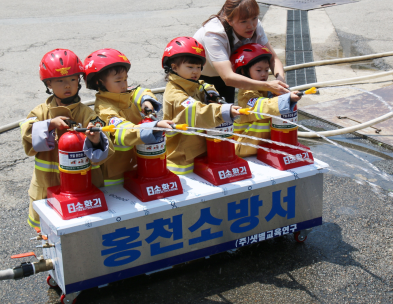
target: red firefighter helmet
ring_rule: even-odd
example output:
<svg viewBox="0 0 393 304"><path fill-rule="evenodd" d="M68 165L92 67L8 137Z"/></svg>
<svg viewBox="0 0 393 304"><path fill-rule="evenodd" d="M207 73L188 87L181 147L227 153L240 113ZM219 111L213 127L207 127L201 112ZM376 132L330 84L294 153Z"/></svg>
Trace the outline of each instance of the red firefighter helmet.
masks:
<svg viewBox="0 0 393 304"><path fill-rule="evenodd" d="M77 57L75 53L67 49L54 49L44 55L41 61L39 70L40 76L41 81L45 81L50 79L63 77L70 76L77 74L84 74L84 70L82 61Z"/></svg>
<svg viewBox="0 0 393 304"><path fill-rule="evenodd" d="M84 62L85 70L85 80L87 88L92 89L96 89L96 84L93 84L91 80L95 74L99 72L109 68L113 66L124 66L128 72L131 68L131 64L127 57L122 53L114 49L107 48L105 49L101 49L96 51L92 53L86 58Z"/></svg>
<svg viewBox="0 0 393 304"><path fill-rule="evenodd" d="M169 42L164 51L162 59L162 66L165 70L165 68L171 68L168 65L168 60L175 57L184 56L193 56L202 59L202 67L206 63L206 59L205 52L203 45L193 38L184 36L185 37L179 37L175 38Z"/></svg>
<svg viewBox="0 0 393 304"><path fill-rule="evenodd" d="M246 44L240 47L235 51L231 54L230 60L232 64L232 68L234 72L239 74L242 67L252 66L254 62L257 62L260 58L266 57L270 60L272 54L270 50L266 46L255 43L249 43L251 44Z"/></svg>

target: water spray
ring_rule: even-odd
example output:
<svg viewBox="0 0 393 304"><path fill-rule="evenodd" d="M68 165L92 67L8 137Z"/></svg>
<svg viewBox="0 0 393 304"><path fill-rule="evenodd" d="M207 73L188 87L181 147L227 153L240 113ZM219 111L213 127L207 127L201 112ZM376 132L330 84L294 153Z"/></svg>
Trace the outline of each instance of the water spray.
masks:
<svg viewBox="0 0 393 304"><path fill-rule="evenodd" d="M340 129L327 131L317 132L317 134L323 135L327 137L346 134L358 131L387 120L393 117L393 108L380 96L372 92L359 88L348 86L335 86L331 87L320 88L323 90L339 88L346 88L355 90L363 92L375 97L385 105L389 110L389 112L381 116L366 122L353 126ZM298 132L298 136L301 137L311 138L318 137L316 133L304 132Z"/></svg>
<svg viewBox="0 0 393 304"><path fill-rule="evenodd" d="M381 172L378 168L366 160L351 151L345 147L342 146L329 139L323 135L308 128L304 126L282 118L277 116L271 115L266 113L262 113L254 111L250 111L252 110L248 108L246 109L240 109L239 112L241 111L242 114L248 115L252 113L253 114L263 115L264 116L279 119L285 122L296 125L301 128L306 130L314 134L341 149L342 149L350 154L356 158L366 163L373 169L381 175L385 180L389 180L389 178L386 174L382 173Z"/></svg>

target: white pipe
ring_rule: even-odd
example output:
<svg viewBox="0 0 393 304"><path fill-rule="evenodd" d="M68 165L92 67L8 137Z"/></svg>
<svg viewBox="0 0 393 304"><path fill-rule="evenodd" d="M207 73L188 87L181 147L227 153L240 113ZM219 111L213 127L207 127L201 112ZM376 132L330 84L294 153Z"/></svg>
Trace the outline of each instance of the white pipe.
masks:
<svg viewBox="0 0 393 304"><path fill-rule="evenodd" d="M19 123L24 121L26 119L22 119L15 122L0 127L0 133L2 133L11 129L13 129L19 126ZM154 93L161 93L165 91L165 87L160 87L162 88L156 88L151 90L153 94ZM90 99L92 100L83 101L82 103L88 106L93 105L95 101L95 99Z"/></svg>
<svg viewBox="0 0 393 304"><path fill-rule="evenodd" d="M350 78L346 79L342 79L329 81L316 83L312 83L293 87L288 89L292 91L298 90L302 90L307 89L313 87L327 87L325 86L344 84L350 82L354 82L364 80L381 77L393 74L393 70L390 70L390 71L363 76Z"/></svg>
<svg viewBox="0 0 393 304"><path fill-rule="evenodd" d="M393 117L393 112L390 112L386 114L379 117L358 125L335 130L328 131L318 132L317 133L326 137L345 134L354 132L368 127L373 125L384 121L389 119ZM318 136L317 134L309 132L298 132L298 136L301 137L313 138Z"/></svg>
<svg viewBox="0 0 393 304"><path fill-rule="evenodd" d="M331 85L335 85L340 84L362 80L375 78L393 74L393 69L392 71L384 72L366 76L357 77L346 79L342 79L317 83L312 83L290 88L291 91L298 90L303 90L308 89L312 87L318 87L318 88ZM329 60L312 62L305 63L310 66L312 64L321 65L326 63L327 64L346 62L346 58L350 61L362 60L393 55L393 52L388 52L386 53L382 53L370 55L354 57L345 58ZM18 127L20 122L24 121L24 118L15 122L0 127L0 133L13 129ZM150 90L154 93L161 93L165 91L165 86L160 88ZM81 102L88 106L94 104L94 99ZM305 66L299 65L294 66L290 66L291 69L300 68ZM309 132L298 132L302 134L306 134ZM377 118L372 121L378 120L380 118ZM362 124L356 127L364 125ZM378 121L373 124L380 122ZM288 66L283 69L288 68ZM345 129L340 129L341 131ZM381 120L383 121L387 119ZM382 118L383 116L379 117ZM368 122L364 123L367 124Z"/></svg>
<svg viewBox="0 0 393 304"><path fill-rule="evenodd" d="M7 131L14 128L18 127L20 122L24 121L26 119L22 119L17 121L16 122L5 125L1 127L0 128L0 133Z"/></svg>
<svg viewBox="0 0 393 304"><path fill-rule="evenodd" d="M284 71L288 71L308 67L325 65L343 63L373 59L382 57L393 56L393 52L384 52L386 53L381 53L368 55L352 57L327 60L311 62L288 66L284 67Z"/></svg>
<svg viewBox="0 0 393 304"><path fill-rule="evenodd" d="M151 89L152 93L163 93L165 91L165 87L163 87L159 88Z"/></svg>
<svg viewBox="0 0 393 304"><path fill-rule="evenodd" d="M336 130L328 131L316 132L326 137L331 136L340 135L357 131L362 129L384 121L391 118L393 116L393 112L389 112L389 113L364 123L354 126ZM4 132L11 129L18 127L19 123L26 119L23 119L16 122L9 124L0 127L0 133ZM298 137L308 137L306 138L319 137L315 133L307 132L298 132ZM87 105L94 104L94 100L88 100L83 102L83 103ZM156 94L158 90L165 89L163 88L154 89ZM291 89L294 90L296 87Z"/></svg>

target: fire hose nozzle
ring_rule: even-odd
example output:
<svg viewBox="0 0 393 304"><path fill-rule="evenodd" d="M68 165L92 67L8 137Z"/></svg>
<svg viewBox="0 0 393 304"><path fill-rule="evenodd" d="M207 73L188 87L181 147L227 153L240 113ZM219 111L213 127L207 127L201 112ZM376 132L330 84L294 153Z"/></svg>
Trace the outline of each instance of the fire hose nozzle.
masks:
<svg viewBox="0 0 393 304"><path fill-rule="evenodd" d="M250 108L243 108L238 110L240 114L247 115L249 115L251 110Z"/></svg>
<svg viewBox="0 0 393 304"><path fill-rule="evenodd" d="M299 97L304 95L313 94L319 94L319 90L316 89L316 87L313 87L305 91L301 91L296 94L299 96Z"/></svg>
<svg viewBox="0 0 393 304"><path fill-rule="evenodd" d="M75 128L74 130L78 132L85 132L89 130L91 132L97 132L101 131L108 132L115 132L115 125L107 125L109 126L101 127L83 128Z"/></svg>
<svg viewBox="0 0 393 304"><path fill-rule="evenodd" d="M187 131L188 127L188 125L186 124L174 124L172 125L171 125L173 129L181 130L186 131Z"/></svg>
<svg viewBox="0 0 393 304"><path fill-rule="evenodd" d="M101 130L105 132L110 132L112 133L116 131L115 129L115 125L107 125L109 126L102 127Z"/></svg>

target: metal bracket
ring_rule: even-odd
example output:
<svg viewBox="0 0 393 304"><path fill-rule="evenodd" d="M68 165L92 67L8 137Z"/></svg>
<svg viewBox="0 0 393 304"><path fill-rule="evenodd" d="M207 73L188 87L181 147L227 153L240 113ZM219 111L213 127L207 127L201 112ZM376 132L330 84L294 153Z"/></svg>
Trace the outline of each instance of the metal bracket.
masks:
<svg viewBox="0 0 393 304"><path fill-rule="evenodd" d="M363 123L359 121L349 117L345 116L337 116L338 119L348 119L356 122L360 124L361 124ZM375 133L377 133L377 134L381 132L383 130L372 126L369 127L375 129Z"/></svg>
<svg viewBox="0 0 393 304"><path fill-rule="evenodd" d="M79 292L76 292L64 295L63 302L66 303L71 303L69 304L73 303L73 302L81 292L82 291L77 291Z"/></svg>

